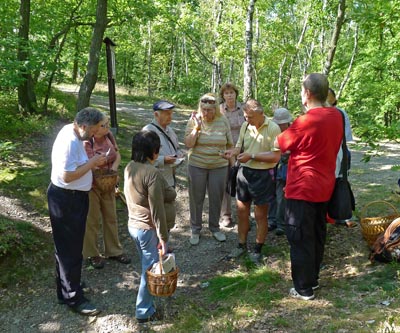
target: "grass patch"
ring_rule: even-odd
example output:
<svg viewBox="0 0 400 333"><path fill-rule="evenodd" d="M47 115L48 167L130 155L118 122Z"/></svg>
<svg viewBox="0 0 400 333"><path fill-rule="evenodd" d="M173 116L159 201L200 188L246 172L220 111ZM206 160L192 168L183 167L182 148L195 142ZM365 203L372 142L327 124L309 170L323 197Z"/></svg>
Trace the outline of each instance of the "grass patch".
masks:
<svg viewBox="0 0 400 333"><path fill-rule="evenodd" d="M179 319L174 321L171 327L164 332L232 332L238 323L253 320L267 309L271 307L272 302L281 298L283 296L278 292L274 290L274 285L278 283L280 277L278 273L269 269L265 266L258 268L254 268L249 270L244 266L245 271L237 270L216 276L207 281L203 281L200 285L200 295L192 296L193 301L186 298L177 301L185 305L179 315Z"/></svg>
<svg viewBox="0 0 400 333"><path fill-rule="evenodd" d="M19 283L27 281L31 279L46 266L50 265L52 248L50 235L46 234L29 223L23 221L13 220L0 215L0 272L0 287L4 288L13 285L18 281Z"/></svg>

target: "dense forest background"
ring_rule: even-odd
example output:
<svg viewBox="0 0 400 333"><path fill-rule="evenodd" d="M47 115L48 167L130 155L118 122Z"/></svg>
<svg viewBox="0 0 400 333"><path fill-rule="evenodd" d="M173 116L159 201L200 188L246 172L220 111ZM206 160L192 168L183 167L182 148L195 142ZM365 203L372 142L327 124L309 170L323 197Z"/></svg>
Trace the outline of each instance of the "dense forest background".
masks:
<svg viewBox="0 0 400 333"><path fill-rule="evenodd" d="M2 0L0 7L0 98L9 101L11 96L15 97L14 113L5 115L7 121L12 122L28 115L44 116L56 107L52 102L52 86L64 82L78 83L80 87L77 108L88 105L95 82L107 82L106 54L103 40L106 36L115 43L116 85L124 86L132 93L166 98L185 105L194 106L199 96L207 91L217 91L222 84L229 81L240 87L242 101L252 97L259 99L269 114L278 106L287 106L295 115L301 111L300 96L300 83L305 74L312 72L322 72L328 75L330 84L338 95L339 105L348 112L354 132L365 141L372 144L382 138L397 139L400 102L400 25L400 0L246 0L189 0L185 1L165 0L99 0L95 1L73 0ZM0 131L5 125L4 119L0 124Z"/></svg>

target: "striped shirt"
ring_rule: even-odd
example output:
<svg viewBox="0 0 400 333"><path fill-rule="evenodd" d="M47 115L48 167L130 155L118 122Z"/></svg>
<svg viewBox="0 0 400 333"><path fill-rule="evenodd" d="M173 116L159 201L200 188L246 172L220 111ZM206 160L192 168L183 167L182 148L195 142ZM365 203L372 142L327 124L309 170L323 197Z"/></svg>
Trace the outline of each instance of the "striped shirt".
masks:
<svg viewBox="0 0 400 333"><path fill-rule="evenodd" d="M199 132L195 146L189 150L188 157L188 163L193 166L208 169L220 168L228 165L228 160L227 160L220 156L220 152L232 147L233 145L232 137L230 129L230 124L225 116L216 117L212 122L207 122L203 121L200 132ZM190 119L186 128L185 136L189 135L196 126L194 120Z"/></svg>

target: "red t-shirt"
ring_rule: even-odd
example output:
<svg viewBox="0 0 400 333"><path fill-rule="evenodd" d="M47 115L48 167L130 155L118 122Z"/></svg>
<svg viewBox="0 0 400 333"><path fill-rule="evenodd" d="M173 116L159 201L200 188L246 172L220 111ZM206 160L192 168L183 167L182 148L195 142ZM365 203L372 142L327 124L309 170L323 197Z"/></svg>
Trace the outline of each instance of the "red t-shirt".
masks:
<svg viewBox="0 0 400 333"><path fill-rule="evenodd" d="M333 107L322 107L309 110L305 115L303 115L297 118L290 127L278 136L277 138L281 152L290 151L290 156L288 164L288 169L285 193L286 198L301 200L312 202L325 202L329 200L333 190L335 182L335 175L336 159L341 143L343 135L343 122L341 114Z"/></svg>

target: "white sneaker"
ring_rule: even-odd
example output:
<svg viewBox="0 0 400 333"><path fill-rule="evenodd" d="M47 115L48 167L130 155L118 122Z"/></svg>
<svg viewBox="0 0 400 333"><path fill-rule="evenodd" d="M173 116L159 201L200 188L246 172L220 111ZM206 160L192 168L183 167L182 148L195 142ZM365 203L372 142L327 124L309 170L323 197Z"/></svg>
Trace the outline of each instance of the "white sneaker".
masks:
<svg viewBox="0 0 400 333"><path fill-rule="evenodd" d="M220 242L222 242L226 241L226 237L225 234L219 231L213 233L213 237Z"/></svg>
<svg viewBox="0 0 400 333"><path fill-rule="evenodd" d="M289 292L289 295L294 298L302 299L303 300L313 300L315 297L315 295L313 294L309 296L304 296L298 293L295 289L296 288L291 288Z"/></svg>
<svg viewBox="0 0 400 333"><path fill-rule="evenodd" d="M199 239L200 235L198 234L192 234L189 241L191 245L198 245L199 243Z"/></svg>

